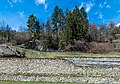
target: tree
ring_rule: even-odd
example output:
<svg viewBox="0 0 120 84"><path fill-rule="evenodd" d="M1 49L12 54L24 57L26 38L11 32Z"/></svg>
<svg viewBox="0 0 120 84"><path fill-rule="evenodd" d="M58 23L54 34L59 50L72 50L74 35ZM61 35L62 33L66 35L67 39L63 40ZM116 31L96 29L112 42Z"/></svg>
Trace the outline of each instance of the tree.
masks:
<svg viewBox="0 0 120 84"><path fill-rule="evenodd" d="M58 26L59 28L60 33L61 32L65 31L65 17L62 9L60 7L58 16L59 20L59 24Z"/></svg>
<svg viewBox="0 0 120 84"><path fill-rule="evenodd" d="M74 41L73 43L74 38L76 40L87 41L85 40L90 41L90 37L88 29L89 28L89 24L86 11L85 10L83 7L80 9L76 6L75 7L71 13L69 10L67 10L66 15L66 22L67 34L67 38L66 38L68 42L72 43L73 45Z"/></svg>
<svg viewBox="0 0 120 84"><path fill-rule="evenodd" d="M51 32L52 34L51 24L50 19L48 19L45 25L46 26L46 30L47 42L47 48L49 48L50 50L52 43L52 37Z"/></svg>
<svg viewBox="0 0 120 84"><path fill-rule="evenodd" d="M60 7L58 16L59 20L59 26L58 24L59 30L59 49L63 49L65 45L65 16L62 9Z"/></svg>
<svg viewBox="0 0 120 84"><path fill-rule="evenodd" d="M110 21L109 26L109 39L111 43L112 43L112 42L116 37L117 31L119 30L115 27L115 23L112 21Z"/></svg>
<svg viewBox="0 0 120 84"><path fill-rule="evenodd" d="M39 32L39 20L35 17L37 16L34 16L33 14L29 16L27 23L28 29L30 33L31 33L33 37L37 36Z"/></svg>
<svg viewBox="0 0 120 84"><path fill-rule="evenodd" d="M81 35L81 28L80 30L81 24L80 26L81 20L80 11L78 7L76 5L75 8L74 8L72 13L73 21L73 28L72 26L73 30L72 28L74 39L79 40L80 40L80 35L81 37L80 33Z"/></svg>
<svg viewBox="0 0 120 84"><path fill-rule="evenodd" d="M36 17L32 14L33 15L30 15L28 19L27 24L29 31L30 32L32 33L35 32L36 21Z"/></svg>
<svg viewBox="0 0 120 84"><path fill-rule="evenodd" d="M98 28L96 23L90 23L89 26L89 30L88 28L89 32L89 33L91 37L92 42L93 41L97 41L98 35Z"/></svg>
<svg viewBox="0 0 120 84"><path fill-rule="evenodd" d="M11 27L3 21L0 25L0 32L3 40L4 37L9 43L10 39L11 34L10 36L11 28Z"/></svg>
<svg viewBox="0 0 120 84"><path fill-rule="evenodd" d="M81 25L80 28L80 35L81 33L80 38L84 39L82 40L88 40L86 38L90 39L88 37L89 35L88 30L89 26L89 22L88 19L87 14L84 7L83 6L80 10L80 15L81 19L80 24Z"/></svg>
<svg viewBox="0 0 120 84"><path fill-rule="evenodd" d="M101 32L101 42L107 42L108 41L108 37L109 33L107 32L109 32L107 26L105 24L101 24L100 26L99 24L99 29Z"/></svg>
<svg viewBox="0 0 120 84"><path fill-rule="evenodd" d="M52 16L53 32L55 44L59 47L61 44L62 43L58 43L63 41L59 41L64 39L62 38L64 31L63 33L65 26L65 17L62 9L60 7L60 10L58 6L57 5L54 9Z"/></svg>
<svg viewBox="0 0 120 84"><path fill-rule="evenodd" d="M69 44L73 44L73 38L74 40L72 28L73 28L73 19L71 11L67 9L66 12L66 36L65 34L66 38L66 44L68 45Z"/></svg>
<svg viewBox="0 0 120 84"><path fill-rule="evenodd" d="M24 26L20 25L18 31L21 32L28 32L28 29Z"/></svg>
<svg viewBox="0 0 120 84"><path fill-rule="evenodd" d="M10 39L10 34L11 28L7 23L6 28L6 32L7 40L9 43Z"/></svg>

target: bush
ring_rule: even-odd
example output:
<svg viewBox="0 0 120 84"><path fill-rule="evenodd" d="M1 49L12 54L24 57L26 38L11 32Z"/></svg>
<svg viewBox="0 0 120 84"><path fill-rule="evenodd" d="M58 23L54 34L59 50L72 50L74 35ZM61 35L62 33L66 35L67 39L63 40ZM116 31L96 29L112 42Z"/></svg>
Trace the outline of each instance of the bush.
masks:
<svg viewBox="0 0 120 84"><path fill-rule="evenodd" d="M110 43L103 43L91 42L89 46L90 46L90 50L87 52L91 53L100 54L104 54L114 51L114 45Z"/></svg>
<svg viewBox="0 0 120 84"><path fill-rule="evenodd" d="M89 43L86 43L84 42L79 41L77 42L73 45L70 45L66 46L65 51L71 51L75 52L78 51L83 52L87 52L90 48L89 47Z"/></svg>

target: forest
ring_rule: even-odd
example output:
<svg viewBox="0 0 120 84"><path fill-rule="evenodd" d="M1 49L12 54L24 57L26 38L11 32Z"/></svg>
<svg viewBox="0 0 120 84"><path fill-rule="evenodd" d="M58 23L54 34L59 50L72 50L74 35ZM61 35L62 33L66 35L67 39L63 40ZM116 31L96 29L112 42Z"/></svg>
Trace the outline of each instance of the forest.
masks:
<svg viewBox="0 0 120 84"><path fill-rule="evenodd" d="M13 30L12 29L9 25L4 22L4 21L0 23L0 43L10 43L13 45L19 45L22 47L29 49L31 49L43 51L60 51L83 52L100 53L117 52L115 51L119 52L119 48L120 48L119 46L116 46L120 44L119 38L120 36L120 25L119 27L115 25L116 24L112 21L109 22L109 25L103 24L90 23L88 19L88 16L86 11L84 7L83 6L80 10L79 7L75 6L73 10L66 9L65 14L62 9L57 6L55 6L55 7L51 16L51 17L48 18L46 22L43 22L38 19L34 14L29 15L28 20L26 23L27 27L21 26L19 27L19 31Z"/></svg>

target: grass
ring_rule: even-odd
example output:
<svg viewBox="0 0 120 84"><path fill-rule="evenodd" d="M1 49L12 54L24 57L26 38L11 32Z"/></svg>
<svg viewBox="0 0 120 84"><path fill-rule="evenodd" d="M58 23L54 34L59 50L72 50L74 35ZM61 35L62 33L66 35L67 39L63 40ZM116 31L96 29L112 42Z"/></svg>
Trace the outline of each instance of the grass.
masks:
<svg viewBox="0 0 120 84"><path fill-rule="evenodd" d="M52 58L65 57L120 57L120 54L89 54L85 53L87 54L84 53L84 54L77 52L72 53L70 52L42 52L28 49L20 48L21 47L12 46L12 47L17 49L18 50L22 52L26 52L25 53L28 58Z"/></svg>
<svg viewBox="0 0 120 84"><path fill-rule="evenodd" d="M16 75L29 76L33 76L37 77L35 76L46 77L87 77L85 76L90 77L120 77L120 74L81 74L83 73L79 74L47 74L33 73L0 73L0 75L4 75L2 74L7 75Z"/></svg>
<svg viewBox="0 0 120 84"><path fill-rule="evenodd" d="M56 82L52 82L40 81L16 81L6 80L2 80L1 79L0 84L81 84L79 83L73 83L75 82L70 83L66 83Z"/></svg>
<svg viewBox="0 0 120 84"><path fill-rule="evenodd" d="M95 76L82 74L41 74L27 73L15 73L17 74L13 73L15 74L9 73L0 73L0 74L13 75L17 75L30 76L43 76L52 77L50 76L54 77L59 76L60 77L64 76L65 77L69 77L67 76L72 77L90 77L88 76L93 77L103 77L101 78L106 77L120 77L120 76L118 73L117 75L119 75L119 76L110 75L106 74L100 74ZM17 81L13 80L15 81L11 80L0 80L0 84L90 84L91 83L86 82L81 83L71 82L56 82L42 81ZM91 84L94 84L92 82Z"/></svg>

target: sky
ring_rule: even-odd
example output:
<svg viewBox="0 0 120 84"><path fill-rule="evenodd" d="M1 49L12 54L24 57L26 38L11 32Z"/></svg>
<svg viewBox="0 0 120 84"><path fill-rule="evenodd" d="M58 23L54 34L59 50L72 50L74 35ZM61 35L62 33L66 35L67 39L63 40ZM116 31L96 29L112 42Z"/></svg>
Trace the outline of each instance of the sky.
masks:
<svg viewBox="0 0 120 84"><path fill-rule="evenodd" d="M4 21L12 27L12 29L18 30L19 26L25 26L27 25L26 21L27 22L29 15L34 14L38 19L39 17L40 22L46 22L47 19L51 17L53 11L55 6L58 5L60 9L61 7L65 13L66 8L73 10L74 7L77 6L80 8L84 6L88 15L89 22L94 22L98 24L108 24L110 20L114 21L116 25L120 24L120 0L0 0L0 22Z"/></svg>

